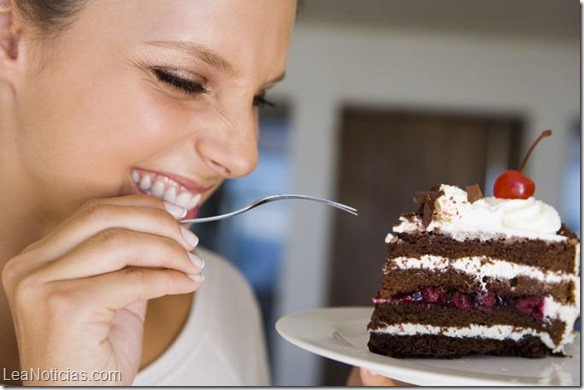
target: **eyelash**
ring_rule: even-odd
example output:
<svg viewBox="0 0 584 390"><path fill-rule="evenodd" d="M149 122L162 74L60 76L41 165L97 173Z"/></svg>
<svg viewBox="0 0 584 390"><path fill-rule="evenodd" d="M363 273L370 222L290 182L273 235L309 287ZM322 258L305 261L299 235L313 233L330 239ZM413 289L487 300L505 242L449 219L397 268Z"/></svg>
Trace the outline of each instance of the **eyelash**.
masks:
<svg viewBox="0 0 584 390"><path fill-rule="evenodd" d="M274 102L270 101L265 98L265 92L262 93L262 94L254 96L253 100L253 104L254 106L263 107L267 106L272 107L276 107L276 105Z"/></svg>
<svg viewBox="0 0 584 390"><path fill-rule="evenodd" d="M197 82L179 77L159 68L152 68L153 71L158 80L190 96L194 96L202 94L207 94L209 91L203 86ZM254 96L253 101L254 106L262 107L266 106L275 107L275 104L265 98L265 91L261 94Z"/></svg>
<svg viewBox="0 0 584 390"><path fill-rule="evenodd" d="M154 68L153 71L158 80L176 89L180 90L188 95L192 95L207 94L208 90L199 83L194 81L185 79L172 74L166 71L159 68Z"/></svg>

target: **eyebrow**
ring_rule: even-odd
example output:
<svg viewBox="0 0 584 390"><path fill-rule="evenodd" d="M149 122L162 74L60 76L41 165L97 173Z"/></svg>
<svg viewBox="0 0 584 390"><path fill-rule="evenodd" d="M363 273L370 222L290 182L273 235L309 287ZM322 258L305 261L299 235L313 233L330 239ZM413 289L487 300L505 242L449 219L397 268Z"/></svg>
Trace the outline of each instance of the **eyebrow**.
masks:
<svg viewBox="0 0 584 390"><path fill-rule="evenodd" d="M236 74L235 68L231 63L215 52L203 45L191 42L177 41L148 41L147 43L154 46L180 51L192 57L197 58L210 65L217 68L230 75ZM285 78L285 71L278 76L268 81L266 84L274 84Z"/></svg>

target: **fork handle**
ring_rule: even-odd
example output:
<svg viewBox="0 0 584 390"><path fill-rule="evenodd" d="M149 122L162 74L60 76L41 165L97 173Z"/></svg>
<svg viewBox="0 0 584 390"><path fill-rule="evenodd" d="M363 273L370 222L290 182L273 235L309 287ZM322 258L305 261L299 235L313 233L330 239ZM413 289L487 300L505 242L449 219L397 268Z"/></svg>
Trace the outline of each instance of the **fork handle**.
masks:
<svg viewBox="0 0 584 390"><path fill-rule="evenodd" d="M309 200L323 203L354 215L357 215L357 210L354 208L337 202L322 198L307 195L289 194L281 194L277 195L272 195L259 199L248 205L242 208L229 213L209 217L181 220L180 223L202 223L220 220L240 214L263 204L269 203L273 201L292 199Z"/></svg>

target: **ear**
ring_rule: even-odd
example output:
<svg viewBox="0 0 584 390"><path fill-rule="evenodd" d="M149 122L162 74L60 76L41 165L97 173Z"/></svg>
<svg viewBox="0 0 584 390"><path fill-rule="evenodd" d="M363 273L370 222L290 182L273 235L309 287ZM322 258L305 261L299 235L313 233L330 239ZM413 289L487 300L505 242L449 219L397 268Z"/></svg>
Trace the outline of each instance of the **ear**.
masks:
<svg viewBox="0 0 584 390"><path fill-rule="evenodd" d="M0 0L0 62L8 61L12 61L18 57L18 51L19 29L17 29L14 16L15 12L15 6L11 0Z"/></svg>

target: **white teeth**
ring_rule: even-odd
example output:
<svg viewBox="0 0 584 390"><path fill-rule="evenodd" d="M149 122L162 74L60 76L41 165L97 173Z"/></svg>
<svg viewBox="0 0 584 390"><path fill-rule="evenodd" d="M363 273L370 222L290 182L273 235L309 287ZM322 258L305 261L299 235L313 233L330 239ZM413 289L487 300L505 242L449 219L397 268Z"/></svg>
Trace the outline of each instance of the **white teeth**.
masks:
<svg viewBox="0 0 584 390"><path fill-rule="evenodd" d="M164 183L160 180L156 180L153 185L151 190L152 194L153 195L160 198L163 194L165 189Z"/></svg>
<svg viewBox="0 0 584 390"><path fill-rule="evenodd" d="M145 192L151 195L164 200L170 202L187 209L192 209L200 203L201 199L201 194L196 194L194 195L183 187L172 182L168 182L167 178L160 176L147 174L132 170L131 173L131 179L137 186Z"/></svg>
<svg viewBox="0 0 584 390"><path fill-rule="evenodd" d="M140 176L138 172L134 170L132 170L131 175L132 179L134 183L138 183L140 180Z"/></svg>
<svg viewBox="0 0 584 390"><path fill-rule="evenodd" d="M190 202L187 206L186 208L189 209L191 209L198 205L201 199L201 194L197 194L192 198Z"/></svg>
<svg viewBox="0 0 584 390"><path fill-rule="evenodd" d="M166 201L176 204L176 200L177 192L175 187L170 187L170 188L166 190L163 196L163 199Z"/></svg>
<svg viewBox="0 0 584 390"><path fill-rule="evenodd" d="M139 185L141 189L146 190L150 188L152 183L151 182L151 177L148 175L144 175L140 181Z"/></svg>
<svg viewBox="0 0 584 390"><path fill-rule="evenodd" d="M176 199L176 204L184 208L188 208L188 206L192 198L191 194L187 192L182 192Z"/></svg>

